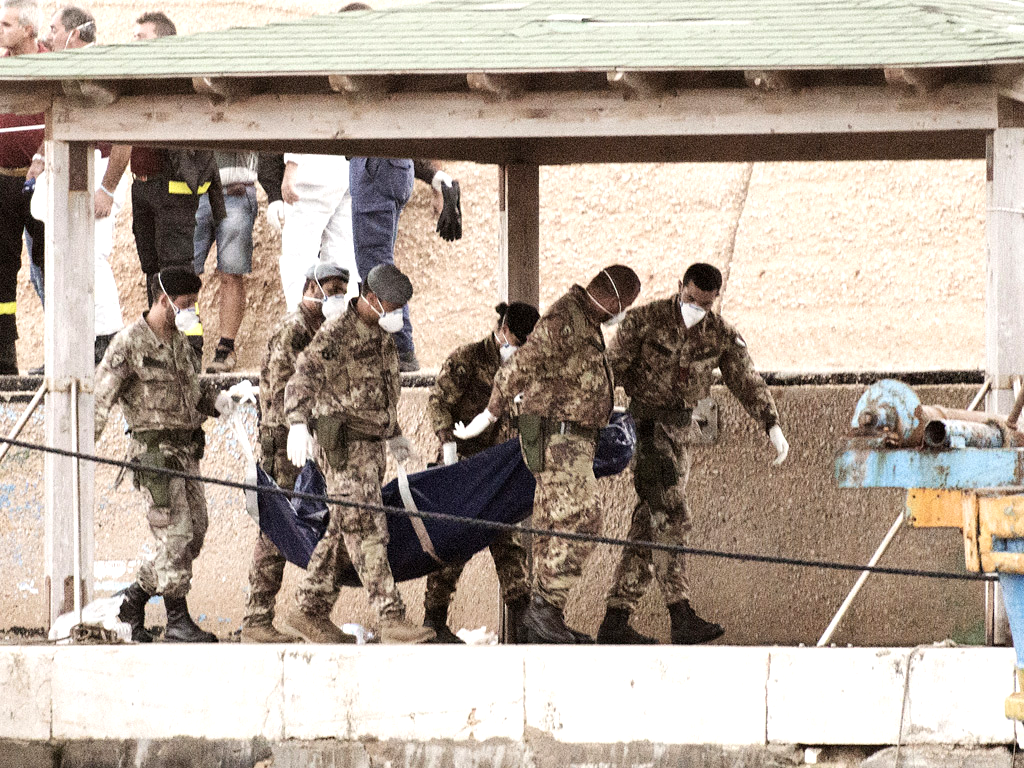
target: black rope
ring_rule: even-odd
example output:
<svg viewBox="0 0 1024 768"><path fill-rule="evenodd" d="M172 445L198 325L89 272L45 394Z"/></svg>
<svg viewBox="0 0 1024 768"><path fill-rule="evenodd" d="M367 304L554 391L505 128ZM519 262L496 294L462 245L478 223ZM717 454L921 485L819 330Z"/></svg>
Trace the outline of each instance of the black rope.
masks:
<svg viewBox="0 0 1024 768"><path fill-rule="evenodd" d="M277 494L288 497L323 502L329 505L355 507L382 512L387 515L412 517L501 530L518 531L539 536L615 546L748 562L914 577L969 581L994 581L998 576L982 573L956 573L952 572L864 565L810 559L732 552L639 540L625 540L601 535L541 529L515 524L464 517L448 513L429 511L412 511L400 508L354 501L278 488L262 487L225 479L190 474L176 469L146 466L144 470L148 473L155 473L248 491ZM0 442L21 448L136 470L144 468L130 462L13 439L0 437Z"/></svg>

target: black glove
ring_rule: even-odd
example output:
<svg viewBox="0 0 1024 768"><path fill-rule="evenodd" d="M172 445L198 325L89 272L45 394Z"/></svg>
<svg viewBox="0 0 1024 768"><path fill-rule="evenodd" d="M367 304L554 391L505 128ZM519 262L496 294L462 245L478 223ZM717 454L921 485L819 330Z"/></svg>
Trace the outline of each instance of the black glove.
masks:
<svg viewBox="0 0 1024 768"><path fill-rule="evenodd" d="M462 235L462 216L461 211L459 181L453 181L451 186L442 183L441 188L443 199L443 208L436 225L436 230L442 239L450 241L461 239Z"/></svg>

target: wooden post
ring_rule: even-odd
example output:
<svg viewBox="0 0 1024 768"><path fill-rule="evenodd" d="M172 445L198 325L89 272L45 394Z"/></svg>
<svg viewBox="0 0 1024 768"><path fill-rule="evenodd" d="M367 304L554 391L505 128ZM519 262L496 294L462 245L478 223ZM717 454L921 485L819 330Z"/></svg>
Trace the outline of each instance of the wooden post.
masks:
<svg viewBox="0 0 1024 768"><path fill-rule="evenodd" d="M501 166L499 173L499 202L500 218L499 241L499 298L503 300L528 302L535 305L539 305L539 167L535 165L516 164Z"/></svg>
<svg viewBox="0 0 1024 768"><path fill-rule="evenodd" d="M71 433L72 409L78 407L78 448L85 453L93 453L94 293L93 146L80 142L47 141L46 150L50 220L46 225L45 306L45 364L48 388L46 399L46 441L49 446L71 450L75 442ZM71 586L76 558L75 547L79 546L84 605L91 598L94 549L93 528L94 464L83 460L79 465L80 510L73 506L73 459L47 454L45 461L46 524L45 529L45 569L50 623L73 604L74 592ZM80 542L74 541L75 515L79 516ZM72 380L78 380L76 403L72 398Z"/></svg>
<svg viewBox="0 0 1024 768"><path fill-rule="evenodd" d="M986 375L993 383L986 401L986 411L1003 414L1010 412L1014 399L1013 378L1024 375L1024 314L1020 310L1024 295L1024 183L1024 128L998 128L989 135L987 147L987 190L988 194L987 235L986 342ZM992 584L986 602L994 611L986 616L987 636L997 644L1002 644L1008 636L1005 612L998 588Z"/></svg>

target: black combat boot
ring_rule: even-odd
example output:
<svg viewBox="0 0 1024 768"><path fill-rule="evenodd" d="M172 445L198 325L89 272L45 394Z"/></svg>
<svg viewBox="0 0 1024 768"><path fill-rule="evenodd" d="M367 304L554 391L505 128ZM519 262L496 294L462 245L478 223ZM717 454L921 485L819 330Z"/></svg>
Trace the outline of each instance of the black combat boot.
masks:
<svg viewBox="0 0 1024 768"><path fill-rule="evenodd" d="M165 596L164 600L167 617L167 623L164 638L166 642L209 643L219 642L214 634L200 629L194 622L188 613L187 600L184 596L174 598Z"/></svg>
<svg viewBox="0 0 1024 768"><path fill-rule="evenodd" d="M605 616L597 635L597 644L657 644L655 639L641 634L630 627L629 622L630 613L628 609L618 608L607 608Z"/></svg>
<svg viewBox="0 0 1024 768"><path fill-rule="evenodd" d="M576 637L565 625L562 610L549 603L539 596L533 596L523 618L523 623L528 632L528 642L532 644L576 644Z"/></svg>
<svg viewBox="0 0 1024 768"><path fill-rule="evenodd" d="M671 639L673 644L699 644L709 642L718 638L724 634L724 629L721 625L703 620L692 609L688 600L683 600L668 606L671 620Z"/></svg>
<svg viewBox="0 0 1024 768"><path fill-rule="evenodd" d="M139 643L153 643L153 637L144 626L145 612L145 607L151 596L136 582L127 588L123 593L123 601L117 618L131 627L131 641Z"/></svg>
<svg viewBox="0 0 1024 768"><path fill-rule="evenodd" d="M528 643L528 633L524 623L524 617L529 605L530 600L529 595L524 595L506 604L508 610L507 619L507 632L509 644L524 644Z"/></svg>
<svg viewBox="0 0 1024 768"><path fill-rule="evenodd" d="M444 606L439 608L436 607L426 610L423 626L434 630L437 638L431 642L439 644L465 644L462 640L452 633L447 624L448 607Z"/></svg>

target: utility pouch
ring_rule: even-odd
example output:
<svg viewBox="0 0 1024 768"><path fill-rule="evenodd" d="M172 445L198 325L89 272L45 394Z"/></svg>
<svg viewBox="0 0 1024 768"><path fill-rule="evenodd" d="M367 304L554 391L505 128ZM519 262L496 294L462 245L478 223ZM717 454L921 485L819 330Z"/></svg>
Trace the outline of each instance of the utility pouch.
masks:
<svg viewBox="0 0 1024 768"><path fill-rule="evenodd" d="M546 418L535 414L520 414L518 418L518 426L522 451L526 465L531 472L538 472L543 471L545 464L545 454L547 439Z"/></svg>
<svg viewBox="0 0 1024 768"><path fill-rule="evenodd" d="M347 462L348 450L346 428L340 417L332 415L318 417L315 421L314 429L320 448L324 451L327 462L332 468L339 470L343 468Z"/></svg>
<svg viewBox="0 0 1024 768"><path fill-rule="evenodd" d="M131 462L135 467L133 471L133 483L138 488L144 488L151 494L153 507L170 507L169 475L162 473L145 471L146 467L161 469L171 468L178 469L178 466L170 467L170 462L162 453L149 451L138 455Z"/></svg>

